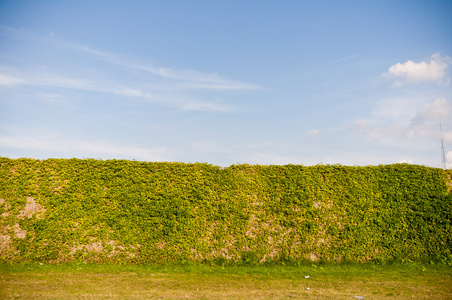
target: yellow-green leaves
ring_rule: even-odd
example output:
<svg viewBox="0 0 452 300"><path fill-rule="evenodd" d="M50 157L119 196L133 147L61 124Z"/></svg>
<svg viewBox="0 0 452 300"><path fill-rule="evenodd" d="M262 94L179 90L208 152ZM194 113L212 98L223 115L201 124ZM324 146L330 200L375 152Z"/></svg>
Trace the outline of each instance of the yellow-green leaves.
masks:
<svg viewBox="0 0 452 300"><path fill-rule="evenodd" d="M309 167L294 165L279 166L235 165L223 169L209 164L153 163L122 160L64 159L37 160L0 158L0 236L1 262L30 261L71 261L76 259L99 262L162 263L173 261L192 261L261 263L271 261L283 261L320 260L385 261L396 258L415 259L426 257L440 258L452 255L451 212L450 174L440 169L404 164L358 167L323 165Z"/></svg>

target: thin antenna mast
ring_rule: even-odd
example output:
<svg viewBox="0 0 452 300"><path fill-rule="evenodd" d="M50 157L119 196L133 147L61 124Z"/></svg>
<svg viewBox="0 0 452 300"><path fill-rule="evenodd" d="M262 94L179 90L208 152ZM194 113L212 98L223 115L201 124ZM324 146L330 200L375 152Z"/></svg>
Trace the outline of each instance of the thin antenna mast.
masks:
<svg viewBox="0 0 452 300"><path fill-rule="evenodd" d="M442 163L444 170L446 170L446 166L445 153L443 141L442 126L441 112L440 114L439 112L440 120L440 125L441 141L442 157Z"/></svg>

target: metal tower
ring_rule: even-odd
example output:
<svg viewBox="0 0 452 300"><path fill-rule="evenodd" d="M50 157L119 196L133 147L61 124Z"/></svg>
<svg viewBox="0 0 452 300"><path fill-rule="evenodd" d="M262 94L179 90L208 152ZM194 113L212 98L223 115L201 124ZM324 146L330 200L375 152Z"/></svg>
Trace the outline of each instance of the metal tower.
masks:
<svg viewBox="0 0 452 300"><path fill-rule="evenodd" d="M442 163L444 170L446 170L446 166L445 153L443 141L442 126L441 112L440 114L439 112L440 120L440 125L441 141L442 157Z"/></svg>

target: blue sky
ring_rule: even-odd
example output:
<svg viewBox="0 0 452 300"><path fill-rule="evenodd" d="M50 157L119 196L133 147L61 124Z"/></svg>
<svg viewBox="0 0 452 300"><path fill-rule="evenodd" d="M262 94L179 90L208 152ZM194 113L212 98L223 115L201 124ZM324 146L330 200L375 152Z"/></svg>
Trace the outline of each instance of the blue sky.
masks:
<svg viewBox="0 0 452 300"><path fill-rule="evenodd" d="M452 86L450 82L452 63L452 1L130 1L0 1L0 157L132 159L148 161L205 162L221 166L240 163L259 164L317 164L372 165L402 162L441 167L440 113L448 167L452 168Z"/></svg>

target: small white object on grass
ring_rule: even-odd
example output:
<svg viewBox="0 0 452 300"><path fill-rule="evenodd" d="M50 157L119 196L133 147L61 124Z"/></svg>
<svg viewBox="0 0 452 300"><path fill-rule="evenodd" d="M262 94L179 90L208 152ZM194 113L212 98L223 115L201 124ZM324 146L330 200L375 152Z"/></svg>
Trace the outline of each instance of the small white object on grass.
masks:
<svg viewBox="0 0 452 300"><path fill-rule="evenodd" d="M303 277L307 278L306 279L310 277L309 275Z"/></svg>
<svg viewBox="0 0 452 300"><path fill-rule="evenodd" d="M308 288L307 286L306 290L310 290L309 286Z"/></svg>
<svg viewBox="0 0 452 300"><path fill-rule="evenodd" d="M355 296L353 297L359 300L363 300L366 298L362 296Z"/></svg>

